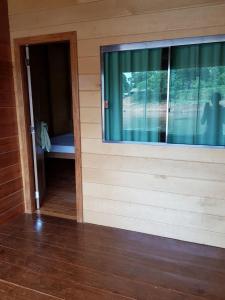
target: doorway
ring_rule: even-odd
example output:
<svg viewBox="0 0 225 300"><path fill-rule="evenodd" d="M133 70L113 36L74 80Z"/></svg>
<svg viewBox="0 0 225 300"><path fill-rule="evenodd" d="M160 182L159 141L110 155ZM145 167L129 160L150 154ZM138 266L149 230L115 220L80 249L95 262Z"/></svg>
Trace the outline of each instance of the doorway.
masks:
<svg viewBox="0 0 225 300"><path fill-rule="evenodd" d="M76 32L43 36L15 39L16 80L17 88L17 110L20 141L22 155L21 159L23 175L25 206L27 212L37 211L38 213L74 219L79 222L83 220L82 205L80 131L77 64Z"/></svg>

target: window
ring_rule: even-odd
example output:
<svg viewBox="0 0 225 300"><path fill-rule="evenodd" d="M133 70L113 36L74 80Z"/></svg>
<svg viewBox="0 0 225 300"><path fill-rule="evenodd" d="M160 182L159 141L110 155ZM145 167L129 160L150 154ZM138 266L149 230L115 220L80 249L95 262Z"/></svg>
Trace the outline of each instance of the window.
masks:
<svg viewBox="0 0 225 300"><path fill-rule="evenodd" d="M197 39L186 42L181 45L175 45L175 41L166 41L162 47L158 47L153 43L140 44L140 50L136 43L133 50L131 45L126 45L131 49L119 50L107 46L102 48L103 54L103 88L104 112L103 116L104 126L104 140L118 142L125 141L182 144L219 146L225 146L225 42L217 41L209 42L206 37L203 43L197 43Z"/></svg>

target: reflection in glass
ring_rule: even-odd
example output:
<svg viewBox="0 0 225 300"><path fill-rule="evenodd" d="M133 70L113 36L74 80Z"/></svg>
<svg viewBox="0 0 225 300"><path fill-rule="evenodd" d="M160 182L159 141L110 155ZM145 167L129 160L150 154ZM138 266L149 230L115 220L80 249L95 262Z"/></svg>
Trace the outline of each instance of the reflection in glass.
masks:
<svg viewBox="0 0 225 300"><path fill-rule="evenodd" d="M225 146L225 42L212 43L178 46L171 46L169 60L169 48L146 49L125 51L114 51L104 53L104 89L105 105L104 118L105 140L110 141L166 142L176 144L183 144ZM169 95L169 109L167 112L167 95ZM169 80L169 89L167 89L168 73L170 73Z"/></svg>
<svg viewBox="0 0 225 300"><path fill-rule="evenodd" d="M225 134L224 130L225 116L225 104L224 100L225 90L225 48L224 43L211 43L213 44L192 45L186 46L172 47L171 52L170 108L169 113L169 128L168 141L169 143L216 145L225 145Z"/></svg>
<svg viewBox="0 0 225 300"><path fill-rule="evenodd" d="M155 71L135 72L123 73L123 91L122 95L123 101L123 132L124 140L132 140L138 138L143 141L160 142L165 142L166 122L166 92L167 72L163 71Z"/></svg>
<svg viewBox="0 0 225 300"><path fill-rule="evenodd" d="M150 49L105 53L104 59L105 73L105 93L105 97L109 105L105 110L105 140L141 141L146 142L165 142L166 128L166 113L167 105L166 101L167 95L167 84L168 48L163 49Z"/></svg>

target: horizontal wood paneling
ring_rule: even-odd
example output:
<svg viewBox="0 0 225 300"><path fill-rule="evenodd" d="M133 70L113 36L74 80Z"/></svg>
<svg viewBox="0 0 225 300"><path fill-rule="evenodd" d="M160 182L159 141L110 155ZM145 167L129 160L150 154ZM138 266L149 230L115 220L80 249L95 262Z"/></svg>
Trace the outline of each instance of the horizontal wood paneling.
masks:
<svg viewBox="0 0 225 300"><path fill-rule="evenodd" d="M157 20L156 14L164 14L170 19L166 21L173 26L175 20L180 18L176 15L177 10L172 10L167 14L168 7L164 13L161 6L160 8L160 13L157 12L153 9L147 9L152 5L151 1L141 1L142 5L134 0L116 1L110 0L112 1L100 1L85 5L66 7L56 10L56 9L31 13L24 15L23 14L15 15L9 20L13 31L25 30L39 27L60 26L58 25L66 26L73 23L78 24L81 34L87 38L92 38L88 32L91 29L86 25L91 22L95 25L92 32L105 37L110 31L115 30L118 35L123 34L140 32L140 28L142 28L142 33L149 32L150 25L153 25L153 28L162 29L163 30L166 22L161 22L161 15ZM184 21L184 28L187 24L187 14L192 11L196 17L201 17L205 9L207 15L209 9L214 10L214 5L211 9L209 5L206 9L204 6L199 9L194 7L182 9L180 9L180 17L183 17ZM222 1L211 3L216 5L222 3ZM133 23L128 21L133 18L136 18ZM139 25L135 27L135 20L137 20ZM195 20L199 23L204 22L204 20ZM120 31L118 31L120 23L122 25ZM129 23L130 27L126 26L126 22L130 22ZM172 18L173 13L177 18ZM117 18L121 21L112 20ZM145 23L146 19L144 18L148 18L148 22ZM102 22L104 22L104 26L101 27ZM79 24L83 22L83 27ZM183 14L181 13L187 11L188 12ZM156 0L152 3L156 4ZM176 2L176 8L178 6ZM151 21L149 14L151 15Z"/></svg>
<svg viewBox="0 0 225 300"><path fill-rule="evenodd" d="M177 239L195 242L198 243L221 247L225 248L225 235L220 233L210 232L208 230L198 229L191 230L190 227L185 227L180 224L179 226L150 221L141 219L137 220L136 215L132 218L126 217L119 215L108 214L100 212L85 210L85 215L84 215L86 222L96 224L126 229L166 237L176 237Z"/></svg>
<svg viewBox="0 0 225 300"><path fill-rule="evenodd" d="M5 60L4 56L0 58L1 68L0 79L8 78L9 81L13 82L12 77L11 79L12 71L12 65L10 61ZM2 80L1 83L2 85Z"/></svg>
<svg viewBox="0 0 225 300"><path fill-rule="evenodd" d="M156 13L147 14L130 16L107 19L103 19L95 21L83 22L68 22L68 24L58 24L55 18L55 26L42 26L42 24L38 22L34 23L37 25L33 29L27 26L24 30L19 30L11 25L11 29L14 37L34 35L40 34L42 32L48 33L68 31L76 30L78 34L78 39L90 39L99 37L118 36L134 34L141 34L153 32L171 31L179 29L179 30L189 28L201 28L210 26L224 26L224 21L223 17L225 9L225 5L217 5L215 6L201 7L201 9L191 8L180 9L178 14L177 10L167 11ZM191 15L191 21L189 20Z"/></svg>
<svg viewBox="0 0 225 300"><path fill-rule="evenodd" d="M142 34L143 33L137 34L133 34L117 36L110 36L98 38L84 39L79 40L78 47L78 54L79 58L83 58L91 56L98 56L100 51L100 46L117 44L126 43L131 43L138 42L159 40L181 38L195 36L213 35L220 34L224 34L225 30L225 25L221 25L219 26L212 26L204 28L188 28L159 32L153 32Z"/></svg>
<svg viewBox="0 0 225 300"><path fill-rule="evenodd" d="M224 182L214 181L195 180L190 178L185 178L171 177L163 175L158 175L141 174L137 172L114 171L108 170L103 170L99 168L87 168L83 167L83 181L88 182L107 184L118 186L135 187L141 190L142 189L153 190L171 193L180 194L190 195L202 197L207 197L221 199L224 193Z"/></svg>
<svg viewBox="0 0 225 300"><path fill-rule="evenodd" d="M19 149L18 137L16 136L11 136L13 137L0 138L0 153L9 152L14 151Z"/></svg>
<svg viewBox="0 0 225 300"><path fill-rule="evenodd" d="M12 93L10 92L6 92L2 91L1 93L0 91L0 105L1 107L8 106L15 106L15 102L14 104L13 101L8 100L11 99L12 95Z"/></svg>
<svg viewBox="0 0 225 300"><path fill-rule="evenodd" d="M88 3L93 2L100 1L98 0L63 0L63 3L62 0L44 0L40 1L42 2L21 0L19 4L18 1L14 0L10 0L9 2L8 0L9 10L9 15L13 14L17 14L27 12L25 13L30 13L30 11L34 11L36 12L44 10L60 9L66 7L70 8L70 6L74 6L76 4Z"/></svg>
<svg viewBox="0 0 225 300"><path fill-rule="evenodd" d="M17 120L15 102L12 67L10 48L9 26L8 21L7 0L2 0L0 3L0 68L0 76L0 223L2 223L22 212L24 206L23 202L22 183L20 164L20 160L18 139Z"/></svg>
<svg viewBox="0 0 225 300"><path fill-rule="evenodd" d="M1 79L0 82L1 93L2 95L6 94L13 95L13 91L12 89L13 87L13 83L12 78L11 78L8 76L2 76L2 78L0 78ZM10 99L8 99L9 103L8 106L12 106L9 104L12 104L13 101ZM14 104L15 106L15 103Z"/></svg>
<svg viewBox="0 0 225 300"><path fill-rule="evenodd" d="M79 95L80 99L80 107L100 107L101 105L101 96L100 91L80 91Z"/></svg>
<svg viewBox="0 0 225 300"><path fill-rule="evenodd" d="M178 145L169 145L161 146L153 145L141 144L133 143L135 144L127 143L123 144L119 143L104 143L99 139L94 139L82 138L82 148L83 152L88 153L117 155L126 156L137 157L141 157L163 159L178 160L202 162L215 163L225 163L224 149L202 147L195 147Z"/></svg>
<svg viewBox="0 0 225 300"><path fill-rule="evenodd" d="M5 212L7 210L12 207L15 207L21 204L23 204L23 194L22 190L19 190L9 196L1 199L0 202L0 214Z"/></svg>
<svg viewBox="0 0 225 300"><path fill-rule="evenodd" d="M7 210L3 211L5 212L1 214L0 222L1 224L6 222L13 218L17 217L19 215L24 213L24 203L22 202L16 206L12 207L11 207Z"/></svg>
<svg viewBox="0 0 225 300"><path fill-rule="evenodd" d="M79 58L78 62L79 74L99 74L100 72L100 56L93 56L88 57L85 57Z"/></svg>
<svg viewBox="0 0 225 300"><path fill-rule="evenodd" d="M80 112L81 123L100 123L101 121L101 112L100 108L82 108L81 107Z"/></svg>
<svg viewBox="0 0 225 300"><path fill-rule="evenodd" d="M15 164L0 170L0 184L7 183L8 183L9 186L11 184L10 181L15 179L21 177L21 172L20 163L16 163L18 164Z"/></svg>
<svg viewBox="0 0 225 300"><path fill-rule="evenodd" d="M22 178L20 177L13 179L16 174L15 172L18 170L15 166L13 170L9 166L8 170L12 172L10 173L11 172L6 173L6 177L9 173L11 176L8 176L10 180L11 181L6 181L7 177L3 180L2 180L2 176L5 172L6 169L1 170L0 183L0 223L3 223L15 216L23 212L24 212L24 203L23 199L22 182ZM19 174L21 177L21 173L19 168ZM3 181L6 183L1 182Z"/></svg>
<svg viewBox="0 0 225 300"><path fill-rule="evenodd" d="M129 203L130 205L137 204L145 206L165 208L173 209L179 211L182 216L182 211L188 212L192 212L202 214L208 214L212 215L225 217L225 199L215 199L203 197L192 196L156 191L141 189L141 190L134 187L124 187L118 186L99 183L91 183L85 182L83 186L83 190L84 196L99 198L104 199L108 199L118 201L123 201Z"/></svg>
<svg viewBox="0 0 225 300"><path fill-rule="evenodd" d="M56 1L52 3L44 3L45 1L40 5L36 5L36 2L31 8L27 2L17 6L14 1L10 0L9 3L9 14L13 16L13 24L19 26L34 26L32 18L39 16L38 21L43 24L48 25L54 24L54 18L57 18L58 23L63 23L68 22L68 20L77 22L82 21L89 21L95 19L102 19L102 13L104 10L104 17L107 18L122 16L141 14L154 11L159 11L171 9L175 9L185 7L197 7L205 5L214 5L223 3L222 0L213 1L211 0L195 0L197 1L189 0L174 0L169 2L164 0L156 1L139 0L138 2L134 0L126 0L120 1L116 0L80 1L65 1L60 4ZM29 18L26 19L26 22L21 22L23 17L29 11ZM90 4L83 5L81 4L84 2Z"/></svg>
<svg viewBox="0 0 225 300"><path fill-rule="evenodd" d="M225 190L224 186L225 174L225 160L224 149L200 148L180 146L158 146L135 144L108 144L102 142L100 76L100 46L113 44L217 34L225 34L225 1L190 0L154 1L143 0L139 1L134 0L116 1L118 0L78 1L67 0L63 3L59 1L26 1L22 0L20 4L14 0L9 0L11 31L12 37L17 37L77 30L78 40L79 85L82 145L83 181L84 203L84 221L118 227L207 244L225 247Z"/></svg>
<svg viewBox="0 0 225 300"><path fill-rule="evenodd" d="M22 189L22 181L20 177L15 179L14 179L9 182L6 182L0 185L0 201L3 201L2 198L7 197L16 192Z"/></svg>
<svg viewBox="0 0 225 300"><path fill-rule="evenodd" d="M82 138L96 138L96 137L100 139L102 135L102 130L101 125L100 123L96 124L92 123L82 123L81 126L81 132Z"/></svg>
<svg viewBox="0 0 225 300"><path fill-rule="evenodd" d="M157 207L151 206L147 206L140 204L121 201L110 200L106 198L97 198L88 196L84 196L84 206L85 210L89 210L103 213L107 214L118 215L131 218L136 214L136 222L143 220L156 222L166 224L175 225L179 226L181 224L186 227L197 228L211 231L213 223L213 232L224 233L225 229L225 216L218 216L207 214L202 215L198 213L192 212L184 212L184 211L180 214L179 210Z"/></svg>
<svg viewBox="0 0 225 300"><path fill-rule="evenodd" d="M99 155L88 153L83 153L83 167L90 168L98 168L104 170L122 171L134 173L152 174L153 175L165 176L194 179L209 180L224 182L225 180L225 164L204 163L178 160L160 159L146 158L136 157L134 161L133 157L114 155Z"/></svg>
<svg viewBox="0 0 225 300"><path fill-rule="evenodd" d="M20 158L19 151L11 151L13 152L9 152L1 154L0 155L0 169L3 168L7 167L11 165L18 164L20 163Z"/></svg>
<svg viewBox="0 0 225 300"><path fill-rule="evenodd" d="M4 57L4 60L2 61L6 62L9 61L7 62L11 62L11 48L9 44L0 43L0 61L2 60L1 58Z"/></svg>
<svg viewBox="0 0 225 300"><path fill-rule="evenodd" d="M82 91L100 91L100 79L99 75L94 75L84 74L86 75L81 74L80 76L79 74L79 89Z"/></svg>
<svg viewBox="0 0 225 300"><path fill-rule="evenodd" d="M17 125L17 121L15 108L1 107L0 108L0 117L1 115L0 122L0 138L8 137L17 135L18 134Z"/></svg>

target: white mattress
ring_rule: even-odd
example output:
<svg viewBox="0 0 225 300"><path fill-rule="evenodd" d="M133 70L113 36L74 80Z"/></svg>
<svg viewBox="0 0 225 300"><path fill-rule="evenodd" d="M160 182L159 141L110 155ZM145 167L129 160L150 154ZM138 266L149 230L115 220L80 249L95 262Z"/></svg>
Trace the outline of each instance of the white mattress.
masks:
<svg viewBox="0 0 225 300"><path fill-rule="evenodd" d="M50 152L59 153L75 153L74 137L72 133L68 133L68 134L61 135L50 138L51 142L51 147Z"/></svg>

